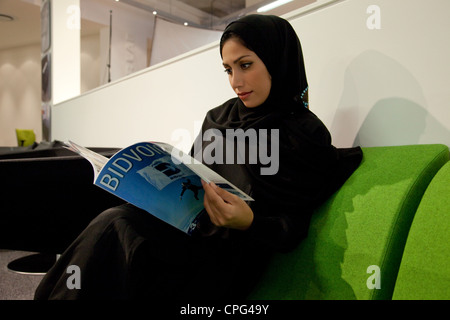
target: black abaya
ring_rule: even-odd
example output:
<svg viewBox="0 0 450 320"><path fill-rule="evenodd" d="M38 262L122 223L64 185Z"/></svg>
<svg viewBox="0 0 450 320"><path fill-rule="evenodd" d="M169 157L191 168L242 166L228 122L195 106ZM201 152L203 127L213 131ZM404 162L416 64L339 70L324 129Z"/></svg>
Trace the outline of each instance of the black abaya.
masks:
<svg viewBox="0 0 450 320"><path fill-rule="evenodd" d="M227 241L218 237L201 237L189 236L128 203L107 210L94 219L91 223L70 246L47 274L36 291L35 299L180 299L184 298L201 299L236 297L244 297L250 279L257 275L253 271L237 270L247 263L256 263L262 256L256 256L247 248L239 246L237 242ZM67 282L72 283L74 272L70 272L69 266L78 266L80 270L80 288L69 289ZM248 277L247 282L241 280Z"/></svg>

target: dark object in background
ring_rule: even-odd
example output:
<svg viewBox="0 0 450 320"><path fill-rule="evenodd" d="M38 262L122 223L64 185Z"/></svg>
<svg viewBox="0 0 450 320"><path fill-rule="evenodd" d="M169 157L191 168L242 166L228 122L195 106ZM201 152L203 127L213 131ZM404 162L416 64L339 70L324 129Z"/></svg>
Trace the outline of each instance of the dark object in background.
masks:
<svg viewBox="0 0 450 320"><path fill-rule="evenodd" d="M106 209L124 203L124 201L93 185L93 168L87 160L62 147L62 143L56 141L50 144L26 149L16 148L10 149L0 148L0 249L6 249L48 253L62 253L94 217ZM119 148L90 148L108 157L117 152Z"/></svg>

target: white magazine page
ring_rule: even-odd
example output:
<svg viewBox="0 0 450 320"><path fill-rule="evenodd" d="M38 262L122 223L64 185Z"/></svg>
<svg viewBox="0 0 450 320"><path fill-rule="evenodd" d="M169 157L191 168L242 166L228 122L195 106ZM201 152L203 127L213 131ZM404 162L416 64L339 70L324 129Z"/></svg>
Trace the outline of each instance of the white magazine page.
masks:
<svg viewBox="0 0 450 320"><path fill-rule="evenodd" d="M200 162L189 155L178 149L174 147L169 144L160 142L152 142L160 147L167 152L171 154L172 158L178 160L178 163L183 163L190 169L203 179L207 183L213 182L220 187L232 193L236 194L242 198L247 201L254 201L254 199L249 196L242 191L227 180ZM231 189L233 189L240 191L237 193Z"/></svg>
<svg viewBox="0 0 450 320"><path fill-rule="evenodd" d="M67 141L63 143L67 146L64 146L64 147L76 153L77 153L87 159L92 165L94 169L94 182L100 172L109 159L108 158L75 143L71 141Z"/></svg>

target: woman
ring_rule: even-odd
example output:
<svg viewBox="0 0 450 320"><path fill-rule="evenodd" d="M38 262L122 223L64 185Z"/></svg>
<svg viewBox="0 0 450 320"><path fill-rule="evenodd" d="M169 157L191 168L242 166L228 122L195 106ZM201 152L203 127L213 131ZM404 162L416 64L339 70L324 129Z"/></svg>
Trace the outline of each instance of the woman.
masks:
<svg viewBox="0 0 450 320"><path fill-rule="evenodd" d="M36 299L59 299L198 298L245 298L274 251L290 251L306 236L311 215L314 209L340 187L358 166L362 157L361 149L336 149L331 143L331 137L325 126L307 107L307 82L300 43L291 25L283 19L273 16L249 15L228 25L221 38L220 51L226 73L237 96L207 113L201 132L192 149L193 156L206 160L208 146L220 137L225 139L223 155L235 162L205 161L209 166L256 200L248 203L212 184L202 183L205 193L204 202L207 215L203 216L193 236L188 236L131 205L125 205L107 210L94 219L46 275L36 292ZM240 148L227 148L226 133L237 129L256 133L259 149L262 141L277 153L275 170L266 175L261 172L268 164L260 158L250 162L252 142L245 140L245 155L236 154ZM81 289L67 289L68 267L73 265L79 267L81 278ZM213 139L205 139L203 135L211 129L217 136ZM247 160L242 163L236 159L241 156ZM262 138L262 132L271 132Z"/></svg>

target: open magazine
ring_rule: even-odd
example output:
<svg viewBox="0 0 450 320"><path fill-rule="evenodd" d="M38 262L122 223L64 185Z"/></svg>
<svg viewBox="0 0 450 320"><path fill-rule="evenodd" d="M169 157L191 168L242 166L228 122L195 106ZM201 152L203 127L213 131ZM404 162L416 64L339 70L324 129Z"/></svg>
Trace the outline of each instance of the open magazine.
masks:
<svg viewBox="0 0 450 320"><path fill-rule="evenodd" d="M188 155L168 144L157 142L139 142L119 151L110 158L105 157L95 152L68 140L65 144L66 148L84 157L92 164L94 171L94 184L132 204L150 213L156 217L189 234L195 229L198 219L205 210L203 204L204 191L201 183L201 179L208 183L213 182L218 186L238 196L246 201L253 201L253 199L212 170Z"/></svg>

